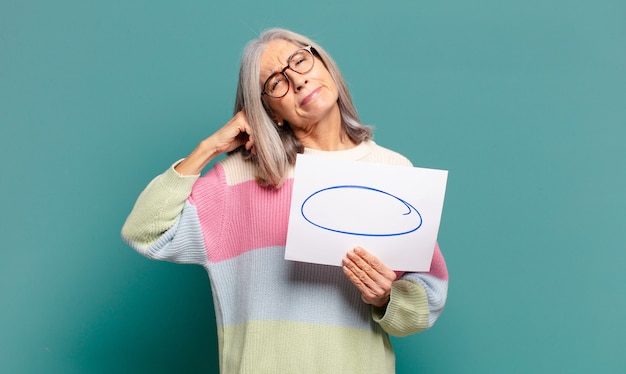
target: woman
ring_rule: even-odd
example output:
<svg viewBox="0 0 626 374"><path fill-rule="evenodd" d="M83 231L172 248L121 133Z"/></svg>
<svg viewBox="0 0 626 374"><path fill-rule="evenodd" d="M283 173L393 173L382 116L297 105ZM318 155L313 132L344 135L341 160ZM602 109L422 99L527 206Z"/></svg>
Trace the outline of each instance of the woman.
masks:
<svg viewBox="0 0 626 374"><path fill-rule="evenodd" d="M304 36L282 29L271 29L247 45L242 58L234 115L222 128L204 140L185 158L154 179L140 195L122 230L123 239L140 253L150 258L204 265L211 280L218 327L220 370L226 373L395 373L395 360L388 334L403 336L431 327L442 311L447 296L447 269L440 251L436 246L430 273L395 273L363 248L347 248L342 267L284 261L284 251L296 154L301 153L348 160L411 166L407 158L373 143L371 129L360 123L344 81L332 58L318 45ZM217 155L228 154L200 178L203 170Z"/></svg>

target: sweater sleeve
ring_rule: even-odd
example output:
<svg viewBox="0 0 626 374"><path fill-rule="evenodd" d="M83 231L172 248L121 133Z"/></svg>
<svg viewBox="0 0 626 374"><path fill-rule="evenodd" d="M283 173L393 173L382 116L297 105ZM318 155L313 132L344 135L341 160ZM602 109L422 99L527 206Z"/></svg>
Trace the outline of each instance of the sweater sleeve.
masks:
<svg viewBox="0 0 626 374"><path fill-rule="evenodd" d="M180 263L203 263L206 257L201 240L202 234L196 218L195 208L187 201L194 184L200 176L182 176L174 170L175 163L166 171L152 180L139 196L121 231L122 239L139 253L149 258ZM185 221L185 225L180 225L180 221Z"/></svg>
<svg viewBox="0 0 626 374"><path fill-rule="evenodd" d="M432 327L442 312L446 302L448 286L448 274L446 264L438 245L436 243L430 272L408 272L401 275L392 286L390 301L384 311L378 308L372 308L373 319L390 335L401 337L416 333Z"/></svg>

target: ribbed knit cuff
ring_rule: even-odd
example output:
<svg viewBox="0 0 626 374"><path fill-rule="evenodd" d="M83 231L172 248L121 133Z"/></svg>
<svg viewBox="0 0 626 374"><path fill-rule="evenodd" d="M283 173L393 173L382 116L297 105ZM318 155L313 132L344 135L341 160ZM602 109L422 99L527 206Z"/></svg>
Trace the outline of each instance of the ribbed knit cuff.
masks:
<svg viewBox="0 0 626 374"><path fill-rule="evenodd" d="M429 312L426 292L422 286L413 282L405 280L398 280L392 286L391 297L386 309L372 308L372 317L388 334L395 336L405 336L425 330L428 326L428 318Z"/></svg>
<svg viewBox="0 0 626 374"><path fill-rule="evenodd" d="M182 175L175 170L175 167L184 159L180 159L169 167L160 177L159 182L166 188L170 191L177 193L180 192L188 196L190 191L200 175L190 175L188 176Z"/></svg>

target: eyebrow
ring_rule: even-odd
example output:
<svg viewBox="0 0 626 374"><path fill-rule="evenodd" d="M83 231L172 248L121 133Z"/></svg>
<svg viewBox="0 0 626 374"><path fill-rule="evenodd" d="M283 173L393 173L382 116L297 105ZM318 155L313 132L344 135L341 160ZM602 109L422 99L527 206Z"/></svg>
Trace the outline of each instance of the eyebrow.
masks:
<svg viewBox="0 0 626 374"><path fill-rule="evenodd" d="M284 68L289 66L289 62L292 57L300 50L306 48L304 47L299 47L295 50L287 57L286 62L287 64L282 66L282 67L277 70L273 70L267 77L263 82L267 81L270 77L277 73L281 73L281 72Z"/></svg>
<svg viewBox="0 0 626 374"><path fill-rule="evenodd" d="M277 69L272 70L269 75L268 75L266 79L270 79L268 78L274 75L274 74L281 73L282 69L286 67L284 66L289 66L287 65L289 64L285 65Z"/></svg>

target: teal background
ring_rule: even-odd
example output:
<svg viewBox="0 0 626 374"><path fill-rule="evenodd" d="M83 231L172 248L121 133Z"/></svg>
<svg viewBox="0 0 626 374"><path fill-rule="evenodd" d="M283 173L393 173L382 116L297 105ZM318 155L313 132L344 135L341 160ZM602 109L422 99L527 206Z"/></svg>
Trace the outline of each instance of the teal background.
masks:
<svg viewBox="0 0 626 374"><path fill-rule="evenodd" d="M436 326L427 332L395 340L398 373L619 373L626 367L626 182L624 141L626 137L626 4L623 0L435 1L228 1L0 1L1 247L0 274L0 373L209 373L217 371L217 340L208 278L202 268L145 260L120 241L119 231L139 192L155 176L227 121L231 115L240 54L245 43L269 26L284 26L314 38L335 57L349 84L362 120L376 126L376 142L405 154L416 165L450 170L448 188L439 239L451 276L448 306Z"/></svg>

